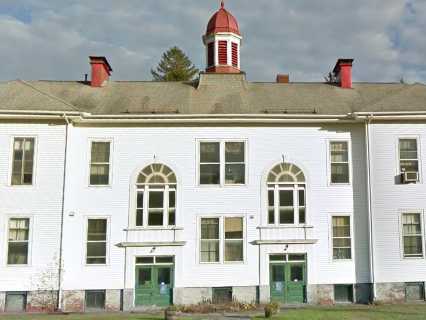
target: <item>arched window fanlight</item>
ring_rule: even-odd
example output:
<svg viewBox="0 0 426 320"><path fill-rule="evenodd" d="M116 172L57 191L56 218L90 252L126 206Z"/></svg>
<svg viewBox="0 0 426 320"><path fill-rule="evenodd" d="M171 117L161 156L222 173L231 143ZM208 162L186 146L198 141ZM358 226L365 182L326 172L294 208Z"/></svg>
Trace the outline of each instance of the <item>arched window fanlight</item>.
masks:
<svg viewBox="0 0 426 320"><path fill-rule="evenodd" d="M139 173L136 185L136 200L135 227L161 227L174 226L176 221L176 203L177 181L175 173L166 165L156 163L146 167Z"/></svg>
<svg viewBox="0 0 426 320"><path fill-rule="evenodd" d="M289 163L282 163L275 166L270 172L268 176L268 183L298 183L302 184L305 183L305 176L303 172L300 168L293 164Z"/></svg>
<svg viewBox="0 0 426 320"><path fill-rule="evenodd" d="M163 164L151 164L143 169L140 173L137 180L137 184L176 184L176 177L173 171L167 166Z"/></svg>
<svg viewBox="0 0 426 320"><path fill-rule="evenodd" d="M289 163L280 163L271 169L268 175L267 181L268 199L268 224L277 225L298 225L306 223L306 180L303 171L296 165Z"/></svg>

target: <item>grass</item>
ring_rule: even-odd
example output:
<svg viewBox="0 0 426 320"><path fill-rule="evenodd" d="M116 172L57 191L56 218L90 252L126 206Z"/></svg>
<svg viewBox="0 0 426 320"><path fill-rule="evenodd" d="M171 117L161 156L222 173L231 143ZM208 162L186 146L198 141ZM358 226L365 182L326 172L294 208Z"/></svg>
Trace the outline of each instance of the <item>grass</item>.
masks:
<svg viewBox="0 0 426 320"><path fill-rule="evenodd" d="M309 307L298 309L284 309L282 313L273 317L273 320L426 320L426 304L417 304L413 305L396 305L364 306L355 305L347 306L323 307ZM6 315L0 316L0 320L96 320L128 320L156 320L163 319L163 314L131 314L125 313L123 314L83 314L61 315L36 315L32 314L12 315ZM195 315L192 317L186 317L181 319L213 319L218 317L206 315ZM255 319L264 319L263 315L252 318Z"/></svg>
<svg viewBox="0 0 426 320"><path fill-rule="evenodd" d="M271 319L276 320L426 320L426 305L422 304L417 304L415 305L392 305L370 306L346 306L324 307L310 307L302 309L293 309L285 311ZM257 317L254 319L261 319L264 317Z"/></svg>

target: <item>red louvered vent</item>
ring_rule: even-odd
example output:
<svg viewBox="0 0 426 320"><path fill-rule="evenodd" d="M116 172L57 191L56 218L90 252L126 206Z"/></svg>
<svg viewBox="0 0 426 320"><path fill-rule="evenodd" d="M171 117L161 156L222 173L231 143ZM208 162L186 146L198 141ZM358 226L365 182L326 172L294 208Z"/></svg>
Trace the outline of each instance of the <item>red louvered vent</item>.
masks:
<svg viewBox="0 0 426 320"><path fill-rule="evenodd" d="M226 65L228 64L227 53L227 41L220 41L218 42L219 48L218 52L219 58L219 64L222 65Z"/></svg>
<svg viewBox="0 0 426 320"><path fill-rule="evenodd" d="M212 42L208 44L208 61L207 63L209 67L212 66L214 66L214 42Z"/></svg>
<svg viewBox="0 0 426 320"><path fill-rule="evenodd" d="M233 42L232 45L232 65L237 68L238 68L238 44Z"/></svg>

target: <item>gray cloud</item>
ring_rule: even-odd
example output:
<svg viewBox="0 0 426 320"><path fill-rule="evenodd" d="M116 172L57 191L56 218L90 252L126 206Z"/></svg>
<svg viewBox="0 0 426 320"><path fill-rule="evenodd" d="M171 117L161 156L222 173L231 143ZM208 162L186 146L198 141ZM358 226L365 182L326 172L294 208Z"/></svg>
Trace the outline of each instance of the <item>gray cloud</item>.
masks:
<svg viewBox="0 0 426 320"><path fill-rule="evenodd" d="M89 71L87 55L106 55L114 68L114 79L129 80L150 80L150 68L156 65L163 51L174 45L179 45L199 68L204 68L204 49L201 38L209 18L218 7L218 1L174 0L68 1L46 0L1 0L0 6L0 58L3 64L0 70L0 79L5 80L20 78L35 79L79 80ZM423 0L299 0L295 1L285 0L228 0L226 6L237 17L244 37L242 52L242 65L250 80L272 81L277 73L289 72L294 81L322 81L324 76L333 66L338 57L355 57L354 76L357 81L397 81L402 77L408 81L426 81L426 71L425 60L426 44L424 40L426 4Z"/></svg>

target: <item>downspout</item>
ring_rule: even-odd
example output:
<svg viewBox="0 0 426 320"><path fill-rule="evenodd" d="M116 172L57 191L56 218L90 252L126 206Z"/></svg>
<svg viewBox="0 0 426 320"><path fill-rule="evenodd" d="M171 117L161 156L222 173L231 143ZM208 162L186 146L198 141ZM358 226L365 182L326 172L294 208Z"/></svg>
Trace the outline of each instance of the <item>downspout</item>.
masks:
<svg viewBox="0 0 426 320"><path fill-rule="evenodd" d="M65 136L64 158L63 167L63 178L62 193L61 216L60 239L59 255L58 276L58 283L57 306L57 310L62 310L62 279L63 271L62 273L63 261L62 263L63 257L63 238L64 226L65 204L66 180L66 176L68 144L68 137L70 121L65 114L63 116L66 123Z"/></svg>
<svg viewBox="0 0 426 320"><path fill-rule="evenodd" d="M373 219L372 196L371 173L371 152L370 129L370 124L372 119L372 115L368 115L365 122L365 139L366 157L367 179L367 188L368 190L367 194L368 202L368 215L369 223L368 221L369 241L369 249L370 257L369 255L370 269L370 279L372 286L372 300L375 301L376 297L375 271L374 256L374 247L373 224Z"/></svg>

